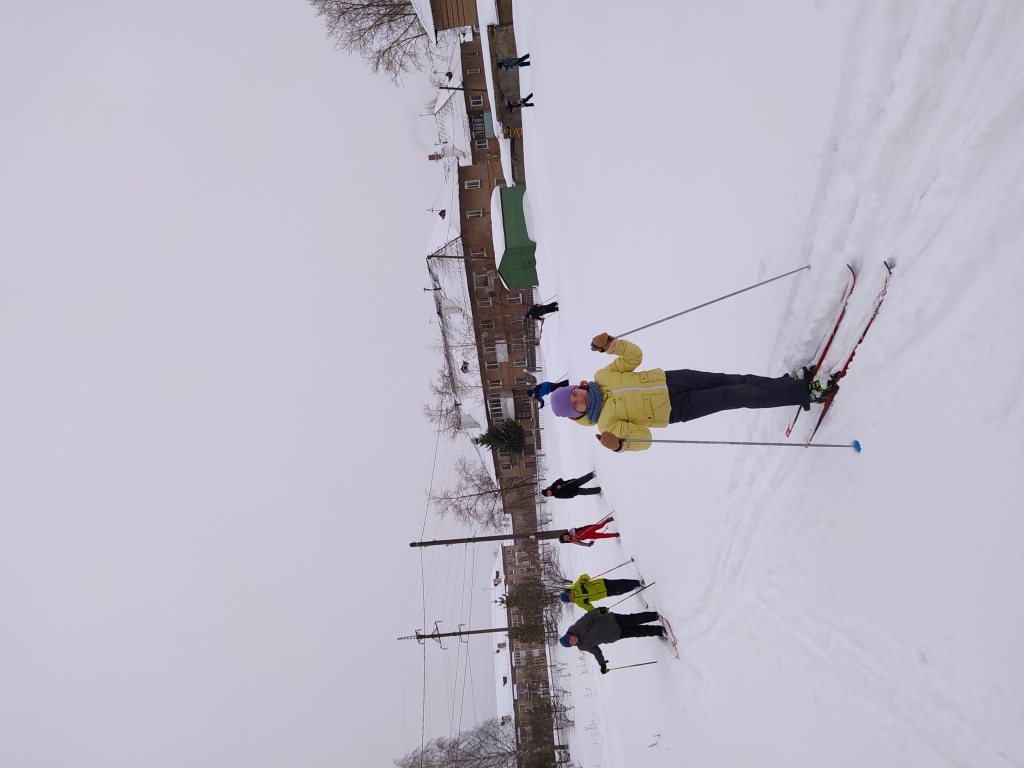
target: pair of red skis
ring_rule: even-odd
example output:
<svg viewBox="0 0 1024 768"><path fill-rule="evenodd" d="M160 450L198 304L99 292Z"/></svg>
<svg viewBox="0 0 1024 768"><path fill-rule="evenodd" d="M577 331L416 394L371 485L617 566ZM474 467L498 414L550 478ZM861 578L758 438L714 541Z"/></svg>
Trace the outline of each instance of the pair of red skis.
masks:
<svg viewBox="0 0 1024 768"><path fill-rule="evenodd" d="M828 382L833 385L825 401L812 430L804 442L809 445L821 425L839 390L839 381L845 376L855 354L877 316L886 294L892 274L892 268L888 262L882 262L885 269L884 283L875 299L872 310L857 341L841 365L834 366L830 369L835 372L828 377ZM814 376L820 379L823 372L822 366L843 321L846 315L847 308L857 282L857 275L852 266L848 265L849 275L847 284L830 328L820 343L814 358ZM786 430L786 437L790 436L803 408L798 408L790 420Z"/></svg>

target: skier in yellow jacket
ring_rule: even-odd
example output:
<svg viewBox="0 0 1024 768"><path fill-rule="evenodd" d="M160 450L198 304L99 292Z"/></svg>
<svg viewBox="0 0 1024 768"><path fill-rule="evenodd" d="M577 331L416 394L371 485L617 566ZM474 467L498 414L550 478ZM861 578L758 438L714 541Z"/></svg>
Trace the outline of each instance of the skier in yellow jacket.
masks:
<svg viewBox="0 0 1024 768"><path fill-rule="evenodd" d="M638 345L602 333L594 338L591 347L595 351L616 355L616 360L596 372L594 381L557 390L551 394L552 412L557 416L570 418L583 426L598 426L601 445L616 452L645 450L650 447L651 429L696 419L719 411L741 408L768 408L797 405L809 409L810 402L824 399L828 394L805 373L802 379L787 374L777 378L713 373L685 369L666 372L661 369L637 370L644 357Z"/></svg>
<svg viewBox="0 0 1024 768"><path fill-rule="evenodd" d="M611 596L623 595L640 588L644 582L633 579L606 579L600 578L592 579L586 574L582 574L572 586L566 588L560 595L561 601L567 603L572 602L588 613L596 607L591 602Z"/></svg>

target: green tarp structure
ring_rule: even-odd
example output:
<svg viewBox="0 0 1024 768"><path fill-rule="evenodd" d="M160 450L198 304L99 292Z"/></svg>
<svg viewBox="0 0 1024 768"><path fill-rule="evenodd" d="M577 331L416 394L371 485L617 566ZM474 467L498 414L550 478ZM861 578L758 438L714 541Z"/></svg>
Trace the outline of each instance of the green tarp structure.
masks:
<svg viewBox="0 0 1024 768"><path fill-rule="evenodd" d="M498 274L508 288L524 288L539 285L536 269L536 243L530 239L526 225L523 204L526 187L521 185L500 189L501 199L502 223L505 239L505 247L498 266Z"/></svg>

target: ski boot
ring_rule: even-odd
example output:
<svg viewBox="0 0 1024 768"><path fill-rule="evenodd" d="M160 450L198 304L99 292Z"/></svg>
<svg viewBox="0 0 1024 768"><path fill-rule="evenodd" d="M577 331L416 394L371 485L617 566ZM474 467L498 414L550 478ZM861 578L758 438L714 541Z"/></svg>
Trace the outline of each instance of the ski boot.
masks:
<svg viewBox="0 0 1024 768"><path fill-rule="evenodd" d="M825 385L821 381L813 380L809 382L808 387L811 403L822 403L827 400L836 387L835 379L830 379Z"/></svg>

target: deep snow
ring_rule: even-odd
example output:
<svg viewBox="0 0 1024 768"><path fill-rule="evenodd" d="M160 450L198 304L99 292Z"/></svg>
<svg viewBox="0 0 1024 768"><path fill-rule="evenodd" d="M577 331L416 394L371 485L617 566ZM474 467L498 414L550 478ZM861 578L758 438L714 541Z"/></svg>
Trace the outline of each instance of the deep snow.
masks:
<svg viewBox="0 0 1024 768"><path fill-rule="evenodd" d="M554 502L557 523L582 524L613 508L623 543L564 548L574 571L595 573L632 555L653 587L647 599L673 619L683 659L675 661L654 641L626 641L607 648L613 665L658 658L659 665L598 676L594 659L556 647L554 655L571 660L577 725L571 747L583 766L1024 766L1024 520L1018 495L1024 447L1021 334L1024 329L1024 5L1014 2L643 4L643 17L617 3L520 0L516 19L520 53L530 51L533 66L522 75L538 106L524 114L527 166L544 296L557 295L563 311L547 322L543 340L549 375L584 379L610 360L587 351L592 334L629 329L808 262L813 270L636 335L648 367L686 367L777 375L804 362L816 346L849 262L862 273L839 347L867 315L886 258L896 265L889 296L817 441L862 440L865 452L668 445L624 457L601 450L591 431L544 415L551 473L570 477L596 465L605 498ZM655 434L664 438L782 440L789 410L721 414Z"/></svg>

